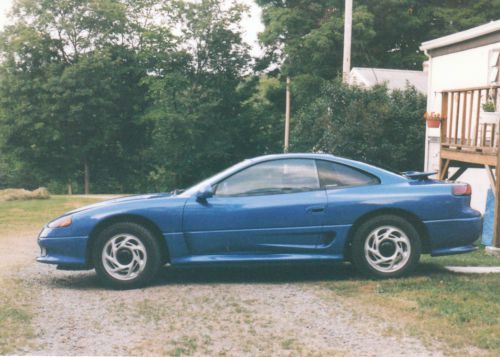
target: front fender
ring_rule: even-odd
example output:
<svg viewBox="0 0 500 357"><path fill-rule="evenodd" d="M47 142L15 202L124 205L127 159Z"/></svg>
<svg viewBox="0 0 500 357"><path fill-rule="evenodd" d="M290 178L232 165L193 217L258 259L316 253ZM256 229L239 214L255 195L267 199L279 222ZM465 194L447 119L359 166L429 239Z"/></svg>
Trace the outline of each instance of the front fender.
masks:
<svg viewBox="0 0 500 357"><path fill-rule="evenodd" d="M182 216L186 198L177 197L163 198L119 203L100 206L85 210L78 211L75 213L71 214L73 223L70 226L62 228L50 228L46 225L40 234L40 238L77 237L88 237L97 225L101 222L108 219L119 216L128 215L142 217L154 223L163 234L174 233L179 233L182 229Z"/></svg>

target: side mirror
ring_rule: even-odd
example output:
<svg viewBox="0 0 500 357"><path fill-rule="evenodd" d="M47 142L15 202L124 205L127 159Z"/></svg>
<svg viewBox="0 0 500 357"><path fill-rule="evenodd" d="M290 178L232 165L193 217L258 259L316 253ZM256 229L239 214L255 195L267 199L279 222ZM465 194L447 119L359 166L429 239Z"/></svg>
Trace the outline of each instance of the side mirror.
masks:
<svg viewBox="0 0 500 357"><path fill-rule="evenodd" d="M196 193L196 197L198 201L204 201L209 198L213 196L214 194L213 188L210 186L206 186Z"/></svg>

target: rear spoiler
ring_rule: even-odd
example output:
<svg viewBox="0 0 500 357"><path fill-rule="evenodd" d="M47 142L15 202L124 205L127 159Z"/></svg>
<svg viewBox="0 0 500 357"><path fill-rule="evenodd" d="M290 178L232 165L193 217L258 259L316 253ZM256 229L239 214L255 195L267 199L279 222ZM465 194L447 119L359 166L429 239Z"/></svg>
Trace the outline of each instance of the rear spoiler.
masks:
<svg viewBox="0 0 500 357"><path fill-rule="evenodd" d="M431 176L436 174L438 173L434 171L430 172L408 171L400 173L404 176L408 178L422 181L426 180L430 180L429 176Z"/></svg>

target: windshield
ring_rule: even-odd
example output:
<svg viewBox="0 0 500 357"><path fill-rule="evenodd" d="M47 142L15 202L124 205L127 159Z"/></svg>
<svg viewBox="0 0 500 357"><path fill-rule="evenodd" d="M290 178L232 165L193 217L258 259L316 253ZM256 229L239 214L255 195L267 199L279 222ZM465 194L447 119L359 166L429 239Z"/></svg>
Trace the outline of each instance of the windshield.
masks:
<svg viewBox="0 0 500 357"><path fill-rule="evenodd" d="M183 195L190 196L201 190L203 188L209 185L212 185L220 180L229 174L235 172L244 167L247 166L250 160L244 160L206 179L187 189L181 194Z"/></svg>

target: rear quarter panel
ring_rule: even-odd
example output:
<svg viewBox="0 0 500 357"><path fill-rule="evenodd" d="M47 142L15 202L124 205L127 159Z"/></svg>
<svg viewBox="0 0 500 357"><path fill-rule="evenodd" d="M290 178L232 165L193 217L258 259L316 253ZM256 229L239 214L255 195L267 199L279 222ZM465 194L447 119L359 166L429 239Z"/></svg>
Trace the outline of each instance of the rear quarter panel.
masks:
<svg viewBox="0 0 500 357"><path fill-rule="evenodd" d="M367 186L327 190L329 209L329 219L337 218L344 224L352 223L360 217L372 211L386 208L400 209L412 213L422 221L442 220L460 218L467 218L477 212L469 207L470 197L452 195L452 185L444 183L424 184L410 182L406 183Z"/></svg>
<svg viewBox="0 0 500 357"><path fill-rule="evenodd" d="M350 231L355 223L370 214L391 210L409 213L423 223L430 240L431 249L447 245L456 246L466 241L477 238L477 223L481 218L481 214L470 207L470 197L464 196L453 196L452 191L452 184L441 182L430 182L409 181L397 183L327 190L328 204L326 215L326 226L337 233L336 240L333 249L339 251L345 248ZM469 220L473 221L471 226Z"/></svg>

